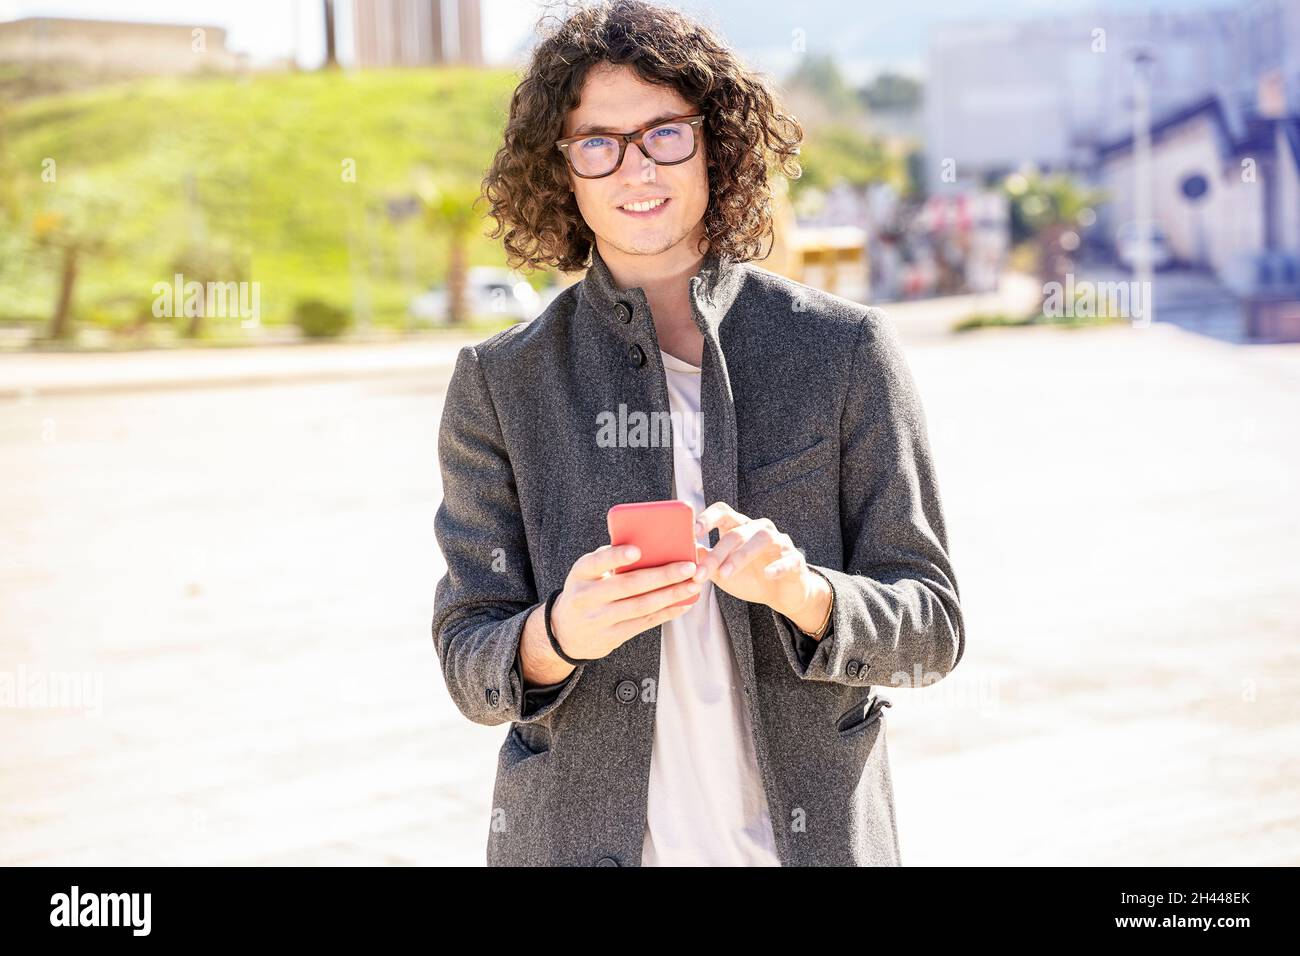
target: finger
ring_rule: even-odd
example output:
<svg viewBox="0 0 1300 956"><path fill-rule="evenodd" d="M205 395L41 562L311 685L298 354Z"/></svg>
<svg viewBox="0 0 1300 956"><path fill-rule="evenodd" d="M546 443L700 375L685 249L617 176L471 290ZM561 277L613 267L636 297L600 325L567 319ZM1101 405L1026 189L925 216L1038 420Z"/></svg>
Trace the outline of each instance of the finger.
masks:
<svg viewBox="0 0 1300 956"><path fill-rule="evenodd" d="M774 579L797 571L800 567L802 555L796 549L789 553L785 554L765 566L763 573L767 579Z"/></svg>
<svg viewBox="0 0 1300 956"><path fill-rule="evenodd" d="M711 549L697 544L696 549L696 556L697 570L693 578L695 581L703 581L710 575L710 567L708 561Z"/></svg>
<svg viewBox="0 0 1300 956"><path fill-rule="evenodd" d="M713 549L696 544L696 557L697 569L694 580L704 580L710 576L717 563L712 560Z"/></svg>
<svg viewBox="0 0 1300 956"><path fill-rule="evenodd" d="M594 581L602 578L605 574L625 565L633 563L640 557L639 549L634 545L617 546L605 545L580 557L573 567L571 573L582 580Z"/></svg>
<svg viewBox="0 0 1300 956"><path fill-rule="evenodd" d="M731 554L720 566L719 573L722 577L728 577L743 570L756 559L764 558L769 559L781 553L781 544L771 529L751 522L751 526L755 528L744 543Z"/></svg>
<svg viewBox="0 0 1300 956"><path fill-rule="evenodd" d="M608 625L631 621L651 614L673 604L678 601L697 596L702 586L691 579L665 587L610 603L601 616Z"/></svg>
<svg viewBox="0 0 1300 956"><path fill-rule="evenodd" d="M591 593L596 601L607 603L645 593L689 579L694 575L697 569L696 562L682 561L612 574L592 584Z"/></svg>
<svg viewBox="0 0 1300 956"><path fill-rule="evenodd" d="M690 610L692 605L677 607L667 607L651 613L622 623L613 628L611 632L620 642L624 642L668 620L679 618Z"/></svg>
<svg viewBox="0 0 1300 956"><path fill-rule="evenodd" d="M695 530L698 535L705 535L715 527L724 533L749 520L747 516L737 511L724 501L718 501L709 506L701 512L696 521Z"/></svg>
<svg viewBox="0 0 1300 956"><path fill-rule="evenodd" d="M743 546L753 532L752 523L746 523L738 526L722 535L717 544L710 550L704 563L709 575L713 575L730 556Z"/></svg>

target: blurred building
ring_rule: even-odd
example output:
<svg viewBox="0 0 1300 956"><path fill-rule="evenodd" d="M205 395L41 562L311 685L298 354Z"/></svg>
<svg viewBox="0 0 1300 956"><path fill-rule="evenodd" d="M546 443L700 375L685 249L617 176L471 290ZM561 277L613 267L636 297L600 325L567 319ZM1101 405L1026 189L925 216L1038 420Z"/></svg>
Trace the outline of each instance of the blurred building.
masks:
<svg viewBox="0 0 1300 956"><path fill-rule="evenodd" d="M930 46L930 89L926 99L929 184L936 193L953 193L1027 165L1050 171L1067 171L1107 193L1096 220L1103 247L1120 247L1117 237L1136 231L1133 105L1136 54L1144 53L1149 62L1152 216L1172 265L1206 270L1243 303L1251 336L1300 340L1300 3L1295 0L1248 0L1224 9L1109 16L1103 14L941 28Z"/></svg>
<svg viewBox="0 0 1300 956"><path fill-rule="evenodd" d="M120 77L145 74L182 74L209 70L226 71L241 68L245 59L226 48L226 30L217 26L42 17L0 22L0 64L13 64L34 72L69 71L85 79Z"/></svg>
<svg viewBox="0 0 1300 956"><path fill-rule="evenodd" d="M1250 119L1242 135L1233 133L1219 98L1210 96L1154 119L1151 128L1153 181L1152 214L1167 238L1172 253L1181 264L1214 271L1233 285L1247 285L1251 259L1260 251L1279 246L1284 233L1295 237L1297 209L1284 210L1280 201L1280 172L1294 179L1295 161L1286 141L1286 132L1294 121L1277 121L1257 116ZM1111 235L1135 216L1133 137L1130 133L1100 147L1097 178L1110 197L1101 211L1104 231Z"/></svg>
<svg viewBox="0 0 1300 956"><path fill-rule="evenodd" d="M447 64L483 65L482 21L480 0L353 0L352 10L353 62L357 67L366 68Z"/></svg>
<svg viewBox="0 0 1300 956"><path fill-rule="evenodd" d="M1278 113L1300 102L1300 4L1292 0L1250 0L1225 8L1115 15L1102 13L1021 21L945 25L932 35L927 60L926 135L931 189L950 188L953 177L970 182L1002 174L1029 163L1048 170L1078 170L1092 167L1097 148L1125 134L1132 124L1133 58L1137 50L1151 53L1151 115L1168 116L1213 96L1219 103L1232 138L1246 137L1249 119L1259 111L1261 89L1267 89Z"/></svg>

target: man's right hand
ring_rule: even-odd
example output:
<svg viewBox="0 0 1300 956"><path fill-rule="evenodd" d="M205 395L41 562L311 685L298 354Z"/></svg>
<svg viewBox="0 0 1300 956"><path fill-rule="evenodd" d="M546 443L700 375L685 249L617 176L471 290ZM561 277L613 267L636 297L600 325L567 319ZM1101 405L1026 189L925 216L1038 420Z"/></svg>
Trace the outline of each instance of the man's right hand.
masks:
<svg viewBox="0 0 1300 956"><path fill-rule="evenodd" d="M602 658L635 636L663 622L680 616L692 606L670 607L674 603L699 594L704 573L694 561L677 562L618 573L615 569L637 561L640 551L633 545L619 546L605 545L580 557L574 564L552 609L552 632L567 654L575 658Z"/></svg>
<svg viewBox="0 0 1300 956"><path fill-rule="evenodd" d="M694 604L671 608L674 603L699 594L706 571L693 562L677 562L615 574L617 568L636 562L640 552L633 546L605 545L580 557L571 568L562 591L552 606L551 628L559 644L571 658L601 659L630 639L659 624L681 616ZM521 664L526 686L550 685L564 680L575 669L552 651L545 629L544 606L537 607L526 623L521 650Z"/></svg>

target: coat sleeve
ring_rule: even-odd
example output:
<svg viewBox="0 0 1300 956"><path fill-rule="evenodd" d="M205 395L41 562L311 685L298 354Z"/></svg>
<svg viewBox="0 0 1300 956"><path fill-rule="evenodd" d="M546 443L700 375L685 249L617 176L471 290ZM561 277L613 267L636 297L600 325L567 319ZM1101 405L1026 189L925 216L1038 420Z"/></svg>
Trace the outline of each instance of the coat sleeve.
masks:
<svg viewBox="0 0 1300 956"><path fill-rule="evenodd" d="M820 642L804 636L789 618L773 610L783 649L794 671L800 678L859 686L922 686L942 678L956 667L964 651L964 626L957 583L947 551L947 536L923 408L895 329L878 310L868 310L858 334L841 421L840 511L845 554L843 569L809 564L829 580L832 590L831 624Z"/></svg>
<svg viewBox="0 0 1300 956"><path fill-rule="evenodd" d="M518 650L525 622L532 610L545 602L537 594L512 465L476 346L460 349L446 396L437 442L443 497L435 516L435 537L448 569L436 586L432 636L449 693L461 712L473 722L490 725L539 720L561 705L581 677L581 664L560 684L524 690Z"/></svg>

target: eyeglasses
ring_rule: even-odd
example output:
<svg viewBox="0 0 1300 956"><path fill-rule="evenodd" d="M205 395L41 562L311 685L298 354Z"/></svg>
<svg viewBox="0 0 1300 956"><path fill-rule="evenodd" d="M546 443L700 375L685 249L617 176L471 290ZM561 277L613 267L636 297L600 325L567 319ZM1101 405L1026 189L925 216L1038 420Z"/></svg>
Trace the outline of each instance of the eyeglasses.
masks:
<svg viewBox="0 0 1300 956"><path fill-rule="evenodd" d="M675 165L691 159L697 151L698 139L694 130L702 126L704 115L674 117L630 133L594 133L567 137L556 141L556 145L566 157L573 172L581 178L599 178L609 175L621 166L628 143L635 143L645 157L656 165Z"/></svg>

